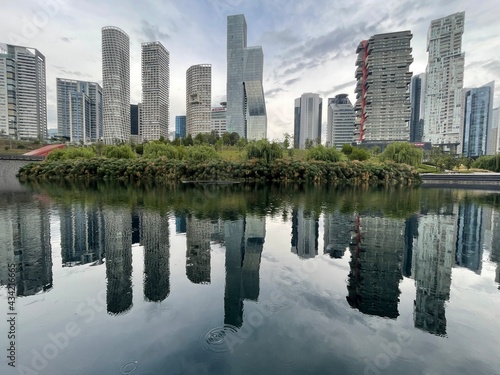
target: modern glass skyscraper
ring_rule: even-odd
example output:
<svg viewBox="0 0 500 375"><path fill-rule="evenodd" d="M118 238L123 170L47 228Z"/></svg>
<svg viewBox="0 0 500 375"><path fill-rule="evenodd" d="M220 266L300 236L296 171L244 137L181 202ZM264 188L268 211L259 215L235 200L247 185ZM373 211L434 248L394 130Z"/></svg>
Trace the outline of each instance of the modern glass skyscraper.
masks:
<svg viewBox="0 0 500 375"><path fill-rule="evenodd" d="M318 94L310 93L306 93L295 100L295 117L294 122L295 126L294 131L294 147L297 148L304 149L309 141L316 145L321 143L322 107L322 100Z"/></svg>
<svg viewBox="0 0 500 375"><path fill-rule="evenodd" d="M112 26L102 28L102 63L103 85L103 134L104 142L108 144L119 142L129 141L130 137L130 43L128 35L120 29Z"/></svg>
<svg viewBox="0 0 500 375"><path fill-rule="evenodd" d="M211 129L211 91L212 69L211 64L198 64L190 67L186 73L186 131L194 137L198 134L203 133L210 133Z"/></svg>
<svg viewBox="0 0 500 375"><path fill-rule="evenodd" d="M472 89L466 89L464 94L465 112L463 139L463 155L467 157L476 157L488 154L488 136L492 136L492 117L494 90L494 81L481 87Z"/></svg>
<svg viewBox="0 0 500 375"><path fill-rule="evenodd" d="M410 118L409 87L412 75L409 68L413 60L411 53L412 49L410 45L412 34L409 30L390 33L373 35L369 40L365 40L360 43L357 49L358 56L356 62L357 69L355 75L357 82L356 88L357 100L355 107L357 118L357 130L359 142L382 142L409 141L410 136L409 127Z"/></svg>
<svg viewBox="0 0 500 375"><path fill-rule="evenodd" d="M410 102L411 108L410 131L410 142L421 142L423 135L424 118L425 110L425 73L424 73L413 76L410 85Z"/></svg>
<svg viewBox="0 0 500 375"><path fill-rule="evenodd" d="M142 92L141 115L141 127L140 134L143 140L157 140L163 137L168 140L169 132L169 51L159 42L149 42L141 44L142 50Z"/></svg>
<svg viewBox="0 0 500 375"><path fill-rule="evenodd" d="M98 141L102 137L103 125L103 95L101 86L97 83L57 78L57 112L58 134L64 137L73 143L77 143L81 142L86 143Z"/></svg>
<svg viewBox="0 0 500 375"><path fill-rule="evenodd" d="M175 123L175 138L185 138L187 134L186 129L186 116L176 116Z"/></svg>
<svg viewBox="0 0 500 375"><path fill-rule="evenodd" d="M130 125L130 133L132 137L136 137L139 138L140 120L140 105L138 104L131 104L130 107L131 122Z"/></svg>
<svg viewBox="0 0 500 375"><path fill-rule="evenodd" d="M340 149L343 144L350 144L354 141L355 117L354 108L347 96L347 94L340 94L328 99L327 120L327 141L326 139L327 146L334 147Z"/></svg>
<svg viewBox="0 0 500 375"><path fill-rule="evenodd" d="M227 131L226 111L227 109L226 102L222 102L220 107L212 107L211 119L212 123L211 124L211 130L216 132L220 136Z"/></svg>
<svg viewBox="0 0 500 375"><path fill-rule="evenodd" d="M463 113L462 104L462 94L464 75L464 61L465 55L462 51L462 37L464 30L465 11L432 21L428 33L427 47L428 55L428 62L426 72L425 116L423 140L453 152L461 153Z"/></svg>
<svg viewBox="0 0 500 375"><path fill-rule="evenodd" d="M46 73L45 57L36 49L0 43L0 133L15 139L35 139L44 140L47 135Z"/></svg>
<svg viewBox="0 0 500 375"><path fill-rule="evenodd" d="M227 21L227 132L235 132L247 139L262 139L267 137L267 115L263 87L263 52L261 47L247 47L247 26L244 14L228 16Z"/></svg>

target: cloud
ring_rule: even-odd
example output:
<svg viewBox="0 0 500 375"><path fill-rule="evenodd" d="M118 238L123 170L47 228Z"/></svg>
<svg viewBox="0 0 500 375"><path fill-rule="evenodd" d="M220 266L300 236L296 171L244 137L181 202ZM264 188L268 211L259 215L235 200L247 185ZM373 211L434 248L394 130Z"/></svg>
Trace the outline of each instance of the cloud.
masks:
<svg viewBox="0 0 500 375"><path fill-rule="evenodd" d="M288 86L293 84L301 80L301 78L299 77L295 77L297 78L293 78L288 80L283 83L284 86Z"/></svg>
<svg viewBox="0 0 500 375"><path fill-rule="evenodd" d="M141 22L141 29L143 36L147 39L145 40L150 42L155 41L160 41L164 40L171 39L171 37L168 33L161 31L159 27L155 25L150 24L149 22L143 19Z"/></svg>
<svg viewBox="0 0 500 375"><path fill-rule="evenodd" d="M271 98L275 97L278 93L286 91L283 88L279 87L278 88L272 89L265 92L265 97L267 98Z"/></svg>
<svg viewBox="0 0 500 375"><path fill-rule="evenodd" d="M74 38L62 37L60 39L65 42L67 43L71 43L71 42L73 39Z"/></svg>
<svg viewBox="0 0 500 375"><path fill-rule="evenodd" d="M53 66L58 72L59 73L67 75L68 76L63 78L71 78L71 76L81 78L89 77L89 75L85 73L83 73L79 71L72 71L65 68L64 67L56 66L53 65Z"/></svg>

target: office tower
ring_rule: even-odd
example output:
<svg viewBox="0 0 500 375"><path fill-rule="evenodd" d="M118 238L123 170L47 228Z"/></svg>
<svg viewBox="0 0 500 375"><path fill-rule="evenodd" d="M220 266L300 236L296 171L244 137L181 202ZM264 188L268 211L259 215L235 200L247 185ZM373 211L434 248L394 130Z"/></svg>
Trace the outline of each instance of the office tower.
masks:
<svg viewBox="0 0 500 375"><path fill-rule="evenodd" d="M169 54L168 50L159 42L148 42L141 44L142 53L141 57L142 75L142 93L140 133L143 140L147 141L160 139L162 136L165 140L169 138L169 91L170 83Z"/></svg>
<svg viewBox="0 0 500 375"><path fill-rule="evenodd" d="M212 70L211 65L207 64L193 65L186 71L186 131L194 137L198 134L210 133L211 129L211 86Z"/></svg>
<svg viewBox="0 0 500 375"><path fill-rule="evenodd" d="M13 139L45 140L47 136L46 69L45 62L45 57L36 49L0 43L0 135L8 136Z"/></svg>
<svg viewBox="0 0 500 375"><path fill-rule="evenodd" d="M196 284L209 284L211 280L210 276L211 266L211 247L210 243L211 239L211 230L212 228L210 219L198 219L193 216L187 218L186 233L187 244L186 261L186 275L190 281Z"/></svg>
<svg viewBox="0 0 500 375"><path fill-rule="evenodd" d="M455 153L461 153L462 132L463 124L462 94L464 75L464 54L461 50L462 46L462 37L464 30L465 12L460 12L449 16L431 21L427 41L428 62L426 70L426 76L424 129L423 140Z"/></svg>
<svg viewBox="0 0 500 375"><path fill-rule="evenodd" d="M410 131L410 142L421 142L423 135L424 118L425 112L425 73L421 73L412 77L410 85L410 102L411 108Z"/></svg>
<svg viewBox="0 0 500 375"><path fill-rule="evenodd" d="M373 35L369 40L362 41L357 47L356 74L357 84L355 90L357 97L355 106L357 122L356 136L359 142L382 142L409 141L410 137L409 126L410 119L409 86L412 74L408 69L413 61L410 44L413 35L409 30L391 33Z"/></svg>
<svg viewBox="0 0 500 375"><path fill-rule="evenodd" d="M117 142L128 142L130 138L130 43L128 35L120 29L112 26L102 28L102 64L103 86L103 139L106 144L111 144Z"/></svg>
<svg viewBox="0 0 500 375"><path fill-rule="evenodd" d="M243 138L250 140L266 139L267 135L267 116L263 86L263 52L261 47L247 47L247 25L243 14L228 16L227 21L227 132L236 132Z"/></svg>
<svg viewBox="0 0 500 375"><path fill-rule="evenodd" d="M140 141L140 104L131 104L130 107L130 131L131 139L135 139L136 141Z"/></svg>
<svg viewBox="0 0 500 375"><path fill-rule="evenodd" d="M318 253L319 223L319 218L316 212L306 212L303 207L297 207L292 210L292 228L291 251L302 258L314 258Z"/></svg>
<svg viewBox="0 0 500 375"><path fill-rule="evenodd" d="M102 137L103 123L103 93L100 85L93 82L80 81L61 78L57 78L57 113L58 135L64 137L69 141L73 143L87 143L96 142Z"/></svg>
<svg viewBox="0 0 500 375"><path fill-rule="evenodd" d="M352 215L343 214L338 211L330 213L325 213L324 218L324 254L329 254L331 258L335 258L339 259L343 257L350 243L351 235L351 231L355 225L355 221Z"/></svg>
<svg viewBox="0 0 500 375"><path fill-rule="evenodd" d="M307 144L316 145L321 144L322 106L322 100L318 94L310 93L305 93L299 98L295 99L294 138L294 148L305 149Z"/></svg>
<svg viewBox="0 0 500 375"><path fill-rule="evenodd" d="M61 207L60 213L61 258L63 267L72 267L89 263L102 264L105 250L104 229L104 221L102 209L78 204L71 204L73 205Z"/></svg>
<svg viewBox="0 0 500 375"><path fill-rule="evenodd" d="M499 125L500 116L499 107L492 109L492 116L491 131L487 138L488 145L487 146L487 155L494 155L500 151L499 142L500 142Z"/></svg>
<svg viewBox="0 0 500 375"><path fill-rule="evenodd" d="M398 307L400 291L399 283L402 279L402 271L401 266L404 244L404 232L405 224L404 220L373 216L361 217L357 216L355 223L354 235L350 247L351 256L350 265L350 271L348 279L348 293L347 300L350 306L365 314L373 315L395 319L399 316Z"/></svg>
<svg viewBox="0 0 500 375"><path fill-rule="evenodd" d="M476 203L464 200L459 203L458 208L457 241L456 239L456 265L460 267L464 267L479 274L481 273L483 246L483 225L482 221L483 217L483 207Z"/></svg>
<svg viewBox="0 0 500 375"><path fill-rule="evenodd" d="M168 216L157 212L148 211L144 211L141 216L141 243L144 247L144 298L146 301L159 302L163 301L170 293L170 280L169 257L170 253L169 232Z"/></svg>
<svg viewBox="0 0 500 375"><path fill-rule="evenodd" d="M470 89L464 89L464 119L462 151L463 155L467 157L475 157L496 154L489 147L488 136L493 137L492 118L494 91L494 82L491 82L481 87Z"/></svg>
<svg viewBox="0 0 500 375"><path fill-rule="evenodd" d="M445 302L450 298L451 277L452 267L454 263L457 234L457 207L451 203L442 207L439 211L420 216L418 222L418 235L414 240L413 247L412 276L415 281L416 291L416 298L414 302L414 324L417 328L436 335L446 335Z"/></svg>
<svg viewBox="0 0 500 375"><path fill-rule="evenodd" d="M355 119L354 107L346 95L348 94L340 94L328 99L327 118L327 137L326 142L327 146L332 147L341 148L343 144L350 144L354 141Z"/></svg>
<svg viewBox="0 0 500 375"><path fill-rule="evenodd" d="M175 123L175 139L180 138L185 138L187 134L186 129L186 116L176 116Z"/></svg>
<svg viewBox="0 0 500 375"><path fill-rule="evenodd" d="M133 300L132 291L132 223L130 210L118 208L108 208L103 211L104 217L105 248L106 254L106 268L107 290L106 295L107 309L108 313L114 315L123 313L131 309Z"/></svg>
<svg viewBox="0 0 500 375"><path fill-rule="evenodd" d="M226 102L222 102L220 107L213 107L211 115L211 130L216 132L220 136L226 132L227 132L227 122L226 118L227 104Z"/></svg>

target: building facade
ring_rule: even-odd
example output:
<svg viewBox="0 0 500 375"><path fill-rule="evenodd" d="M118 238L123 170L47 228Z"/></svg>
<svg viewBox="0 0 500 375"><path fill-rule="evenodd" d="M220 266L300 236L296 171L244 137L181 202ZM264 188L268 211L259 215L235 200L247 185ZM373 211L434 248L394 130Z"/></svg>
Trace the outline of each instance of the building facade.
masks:
<svg viewBox="0 0 500 375"><path fill-rule="evenodd" d="M129 36L119 28L111 26L102 28L102 63L103 85L103 139L105 143L110 144L117 142L128 142L130 138L130 43Z"/></svg>
<svg viewBox="0 0 500 375"><path fill-rule="evenodd" d="M58 135L63 137L73 143L86 143L97 142L103 135L103 91L99 84L92 82L80 81L61 78L56 78L57 90L57 113Z"/></svg>
<svg viewBox="0 0 500 375"><path fill-rule="evenodd" d="M491 135L488 139L488 150L489 150L488 154L492 155L500 152L500 136L499 132L500 120L500 108L497 107L492 110L492 130Z"/></svg>
<svg viewBox="0 0 500 375"><path fill-rule="evenodd" d="M357 47L356 74L357 84L355 89L357 101L355 105L357 130L356 135L360 143L367 142L382 142L409 141L410 137L409 125L410 121L409 85L413 74L408 70L413 61L411 44L412 34L409 30L391 33L373 35L369 40L362 41Z"/></svg>
<svg viewBox="0 0 500 375"><path fill-rule="evenodd" d="M423 140L450 151L461 154L463 116L462 101L462 94L464 75L464 60L465 56L462 50L462 37L464 30L465 13L461 12L432 21L429 29L427 42L428 62L426 70L425 109L425 117Z"/></svg>
<svg viewBox="0 0 500 375"><path fill-rule="evenodd" d="M493 137L492 120L493 115L494 81L490 83L478 88L464 90L464 116L462 152L465 157L477 157L489 154L495 154L488 147L489 142L488 137Z"/></svg>
<svg viewBox="0 0 500 375"><path fill-rule="evenodd" d="M247 25L244 15L232 15L227 17L227 131L239 133L240 137L252 140L267 138L267 116L263 86L263 52L261 47L247 47Z"/></svg>
<svg viewBox="0 0 500 375"><path fill-rule="evenodd" d="M186 129L186 116L176 116L175 129L175 139L180 138L185 138L187 134Z"/></svg>
<svg viewBox="0 0 500 375"><path fill-rule="evenodd" d="M328 99L327 118L327 137L326 142L327 146L332 147L341 148L343 144L350 144L354 141L355 116L354 107L348 98L347 94L340 94Z"/></svg>
<svg viewBox="0 0 500 375"><path fill-rule="evenodd" d="M47 110L46 87L46 72L45 57L36 49L0 43L0 134L16 139L44 140L47 136Z"/></svg>
<svg viewBox="0 0 500 375"><path fill-rule="evenodd" d="M225 101L223 102L220 107L213 107L211 115L211 130L216 132L220 136L227 131L227 126L226 113L227 109Z"/></svg>
<svg viewBox="0 0 500 375"><path fill-rule="evenodd" d="M299 98L295 99L294 124L294 147L302 149L306 148L306 144L312 142L311 145L316 145L321 143L322 109L322 100L318 94L310 93L305 93Z"/></svg>
<svg viewBox="0 0 500 375"><path fill-rule="evenodd" d="M167 139L169 135L169 52L159 41L153 42L142 43L141 47L142 51L141 59L142 73L142 92L141 115L141 122L140 135L144 141L157 140L161 137Z"/></svg>
<svg viewBox="0 0 500 375"><path fill-rule="evenodd" d="M210 133L211 129L211 90L212 68L210 64L198 64L190 67L186 73L186 131L194 137L198 134Z"/></svg>
<svg viewBox="0 0 500 375"><path fill-rule="evenodd" d="M140 103L138 104L131 104L130 107L130 136L131 140L138 142L142 141L141 140L140 133L140 127L141 119L140 110L141 106Z"/></svg>
<svg viewBox="0 0 500 375"><path fill-rule="evenodd" d="M422 142L423 133L425 109L425 73L421 73L412 77L410 88L410 102L411 108L410 131L410 142Z"/></svg>

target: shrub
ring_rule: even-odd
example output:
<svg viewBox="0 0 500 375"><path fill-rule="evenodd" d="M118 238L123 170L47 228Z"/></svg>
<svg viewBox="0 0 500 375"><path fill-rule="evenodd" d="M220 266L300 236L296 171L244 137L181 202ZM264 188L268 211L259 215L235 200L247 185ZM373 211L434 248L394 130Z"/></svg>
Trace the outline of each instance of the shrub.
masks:
<svg viewBox="0 0 500 375"><path fill-rule="evenodd" d="M196 146L192 146L187 149L185 158L191 162L199 163L204 162L210 160L216 160L220 158L220 156L214 147L205 145L198 145Z"/></svg>
<svg viewBox="0 0 500 375"><path fill-rule="evenodd" d="M110 145L106 146L104 150L104 156L108 158L127 159L132 159L137 157L137 155L132 149L130 145L126 144L122 145L114 146Z"/></svg>
<svg viewBox="0 0 500 375"><path fill-rule="evenodd" d="M380 158L382 161L391 160L397 163L402 163L417 167L421 164L422 160L423 154L422 150L418 148L407 142L394 142L396 143L389 144L380 155Z"/></svg>
<svg viewBox="0 0 500 375"><path fill-rule="evenodd" d="M46 160L51 161L61 160L78 159L78 158L89 159L95 157L96 155L95 151L91 148L83 147L71 147L63 149L57 149L49 153Z"/></svg>
<svg viewBox="0 0 500 375"><path fill-rule="evenodd" d="M161 157L165 157L168 159L179 159L179 155L178 151L176 147L171 145L157 142L149 142L143 146L144 148L143 153L143 157L149 159L153 159Z"/></svg>
<svg viewBox="0 0 500 375"><path fill-rule="evenodd" d="M353 161L354 160L362 161L370 159L371 155L369 151L365 149L351 146L352 147L351 152L347 155L349 160Z"/></svg>
<svg viewBox="0 0 500 375"><path fill-rule="evenodd" d="M472 165L472 167L476 168L489 170L495 172L500 172L500 154L495 154L497 155L486 156L482 156L477 159Z"/></svg>
<svg viewBox="0 0 500 375"><path fill-rule="evenodd" d="M267 163L271 162L277 159L281 159L283 156L283 150L281 146L276 142L270 143L266 140L261 140L257 141L252 141L246 145L247 159L258 159L262 160Z"/></svg>
<svg viewBox="0 0 500 375"><path fill-rule="evenodd" d="M341 161L342 157L341 153L334 148L328 148L322 145L319 145L315 147L308 150L306 158L308 160L312 160L325 161L336 162Z"/></svg>

